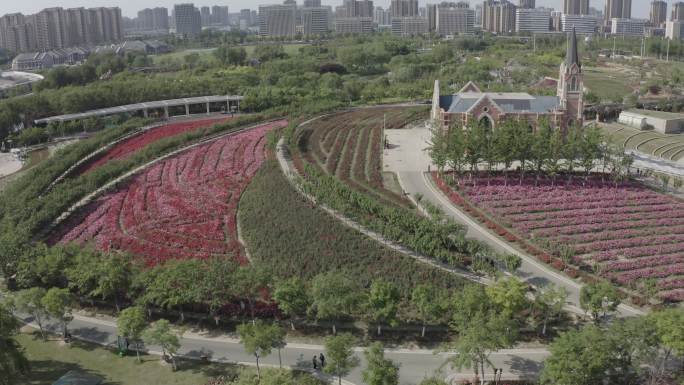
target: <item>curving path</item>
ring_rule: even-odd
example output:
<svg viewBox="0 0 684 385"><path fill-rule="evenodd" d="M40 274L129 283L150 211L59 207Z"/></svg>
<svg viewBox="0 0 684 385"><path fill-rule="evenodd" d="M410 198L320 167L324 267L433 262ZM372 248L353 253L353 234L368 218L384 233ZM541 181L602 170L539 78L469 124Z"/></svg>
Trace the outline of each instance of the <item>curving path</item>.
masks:
<svg viewBox="0 0 684 385"><path fill-rule="evenodd" d="M432 183L426 173L429 167L433 167L426 151L430 134L428 128L416 128L408 130L389 130L385 131L392 148L384 151L384 170L396 173L404 191L408 194L415 196L419 194L438 207L446 214L456 221L468 227L468 236L486 242L498 251L516 254L522 258L522 266L516 274L525 281L534 286L543 286L553 283L566 289L569 294L566 309L577 314L584 314L579 305L579 297L582 284L548 267L531 256L515 248L495 235L455 207ZM642 310L622 304L619 309L620 315L626 317L646 314Z"/></svg>

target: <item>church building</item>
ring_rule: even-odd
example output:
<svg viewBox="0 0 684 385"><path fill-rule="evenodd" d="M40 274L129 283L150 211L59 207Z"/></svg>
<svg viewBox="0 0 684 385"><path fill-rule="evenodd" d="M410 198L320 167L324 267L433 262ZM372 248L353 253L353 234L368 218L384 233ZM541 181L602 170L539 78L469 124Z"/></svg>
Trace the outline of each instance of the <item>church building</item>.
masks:
<svg viewBox="0 0 684 385"><path fill-rule="evenodd" d="M561 63L558 83L557 96L533 96L523 92L515 93L482 92L474 82L469 82L456 95L441 96L439 81L435 80L431 117L434 121L441 122L445 128L455 124L465 127L476 122L491 127L495 127L504 120L509 119L528 122L531 128L536 129L539 120L545 118L553 127L565 130L569 127L581 127L583 123L583 77L581 64L579 58L576 33L573 28L568 44L565 62Z"/></svg>

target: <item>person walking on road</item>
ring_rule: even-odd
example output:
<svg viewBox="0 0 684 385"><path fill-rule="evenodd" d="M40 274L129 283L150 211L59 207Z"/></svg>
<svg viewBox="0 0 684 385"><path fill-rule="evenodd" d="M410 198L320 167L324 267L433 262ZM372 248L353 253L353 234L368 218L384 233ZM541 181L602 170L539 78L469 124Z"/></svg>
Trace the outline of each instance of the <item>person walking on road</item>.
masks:
<svg viewBox="0 0 684 385"><path fill-rule="evenodd" d="M319 357L321 369L324 369L325 365L325 357L322 352Z"/></svg>
<svg viewBox="0 0 684 385"><path fill-rule="evenodd" d="M316 355L314 355L312 359L312 361L313 369L316 370L318 369L318 359Z"/></svg>

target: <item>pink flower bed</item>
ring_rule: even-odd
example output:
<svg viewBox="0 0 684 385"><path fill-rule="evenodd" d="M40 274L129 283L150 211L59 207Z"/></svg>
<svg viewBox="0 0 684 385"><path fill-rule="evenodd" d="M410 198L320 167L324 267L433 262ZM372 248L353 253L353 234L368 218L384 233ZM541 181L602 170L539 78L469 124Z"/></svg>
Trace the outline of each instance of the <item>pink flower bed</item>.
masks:
<svg viewBox="0 0 684 385"><path fill-rule="evenodd" d="M601 275L621 285L634 287L640 280L653 279L658 280L659 297L671 301L684 301L684 203L668 195L659 193L637 183L625 183L617 187L611 182L603 182L597 177L586 182L581 178L576 178L570 183L563 179L553 183L545 179L538 183L532 176L521 183L516 179L505 181L503 177L470 179L464 176L459 182L459 192L495 221L511 229L525 239L538 245L552 245L551 249L568 246L574 250L576 263L591 266L599 264ZM456 194L449 194L452 199L460 200ZM464 202L454 202L460 205Z"/></svg>
<svg viewBox="0 0 684 385"><path fill-rule="evenodd" d="M164 138L173 136L203 128L209 127L215 124L222 123L232 118L229 117L222 117L188 122L181 122L169 124L151 129L150 130L123 141L117 144L104 155L88 165L83 169L82 173L86 173L101 166L111 160L117 159L118 160L126 158L135 152L152 143Z"/></svg>
<svg viewBox="0 0 684 385"><path fill-rule="evenodd" d="M265 135L269 130L286 127L287 121L277 121L259 126L247 131L227 136L191 149L154 165L135 177L124 187L103 196L91 204L85 214L72 220L58 236L60 242L93 242L99 250L121 249L143 258L149 266L168 259L207 258L216 256L233 257L245 264L245 257L237 239L236 217L238 202L242 193L263 162L265 155Z"/></svg>

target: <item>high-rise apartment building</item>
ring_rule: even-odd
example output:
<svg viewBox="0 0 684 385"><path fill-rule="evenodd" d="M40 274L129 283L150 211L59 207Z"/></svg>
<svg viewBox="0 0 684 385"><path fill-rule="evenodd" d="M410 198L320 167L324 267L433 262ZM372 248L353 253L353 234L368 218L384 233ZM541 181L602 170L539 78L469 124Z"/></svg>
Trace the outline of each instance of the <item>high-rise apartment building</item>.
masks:
<svg viewBox="0 0 684 385"><path fill-rule="evenodd" d="M671 19L673 21L684 21L684 2L678 2L673 4L672 14Z"/></svg>
<svg viewBox="0 0 684 385"><path fill-rule="evenodd" d="M64 14L64 9L56 7L42 10L35 15L35 23L37 46L38 50L46 50L64 48L66 47L66 28Z"/></svg>
<svg viewBox="0 0 684 385"><path fill-rule="evenodd" d="M519 8L527 9L531 9L536 8L535 0L519 0L518 7Z"/></svg>
<svg viewBox="0 0 684 385"><path fill-rule="evenodd" d="M320 8L321 6L321 0L305 0L304 3L303 7L306 8Z"/></svg>
<svg viewBox="0 0 684 385"><path fill-rule="evenodd" d="M294 36L296 31L297 9L296 4L283 4L281 5L265 5L259 7L259 33L261 36L274 37L290 37Z"/></svg>
<svg viewBox="0 0 684 385"><path fill-rule="evenodd" d="M666 37L671 40L680 40L684 39L684 21L666 21Z"/></svg>
<svg viewBox="0 0 684 385"><path fill-rule="evenodd" d="M222 6L214 5L211 9L211 24L220 25L225 26L230 24L230 14L228 6Z"/></svg>
<svg viewBox="0 0 684 385"><path fill-rule="evenodd" d="M331 11L329 8L317 7L308 7L300 9L303 29L303 33L305 36L318 35L323 35L329 32L331 21Z"/></svg>
<svg viewBox="0 0 684 385"><path fill-rule="evenodd" d="M632 4L632 0L606 0L604 12L604 17L606 21L606 24L611 24L613 19L631 19Z"/></svg>
<svg viewBox="0 0 684 385"><path fill-rule="evenodd" d="M385 9L381 7L376 7L374 11L374 23L380 26L386 26L391 25L391 12L389 9Z"/></svg>
<svg viewBox="0 0 684 385"><path fill-rule="evenodd" d="M564 4L563 13L573 15L588 15L589 13L590 5L589 0L564 0Z"/></svg>
<svg viewBox="0 0 684 385"><path fill-rule="evenodd" d="M498 33L511 33L515 31L516 6L508 1L506 0L485 0L483 4L483 29L487 31Z"/></svg>
<svg viewBox="0 0 684 385"><path fill-rule="evenodd" d="M419 17L419 9L418 0L391 0L391 12L392 18L409 17Z"/></svg>
<svg viewBox="0 0 684 385"><path fill-rule="evenodd" d="M368 17L344 17L340 18L335 18L335 32L339 34L364 34L373 32L373 19Z"/></svg>
<svg viewBox="0 0 684 385"><path fill-rule="evenodd" d="M346 18L354 18L358 17L365 18L373 18L373 12L374 10L373 1L367 0L344 0L343 5L337 8L337 17Z"/></svg>
<svg viewBox="0 0 684 385"><path fill-rule="evenodd" d="M414 36L424 34L428 32L427 18L422 17L418 16L412 17L392 17L391 23L392 34L395 36L405 37L410 36Z"/></svg>
<svg viewBox="0 0 684 385"><path fill-rule="evenodd" d="M436 6L435 25L435 29L438 34L442 36L447 36L459 34L471 34L474 32L475 18L475 11L467 7L468 3L443 3Z"/></svg>
<svg viewBox="0 0 684 385"><path fill-rule="evenodd" d="M544 8L518 8L516 11L516 32L521 33L544 33L549 32L550 28L551 14L551 10Z"/></svg>
<svg viewBox="0 0 684 385"><path fill-rule="evenodd" d="M651 2L650 13L650 25L654 27L659 27L663 25L667 20L667 2L663 0L655 0Z"/></svg>
<svg viewBox="0 0 684 385"><path fill-rule="evenodd" d="M150 31L168 31L169 27L169 20L168 9L164 7L158 7L153 9L147 8L138 12L138 17L137 22L139 30Z"/></svg>
<svg viewBox="0 0 684 385"><path fill-rule="evenodd" d="M200 11L191 3L184 3L174 5L174 16L176 28L176 34L185 37L196 37L201 33L202 27L202 20Z"/></svg>

